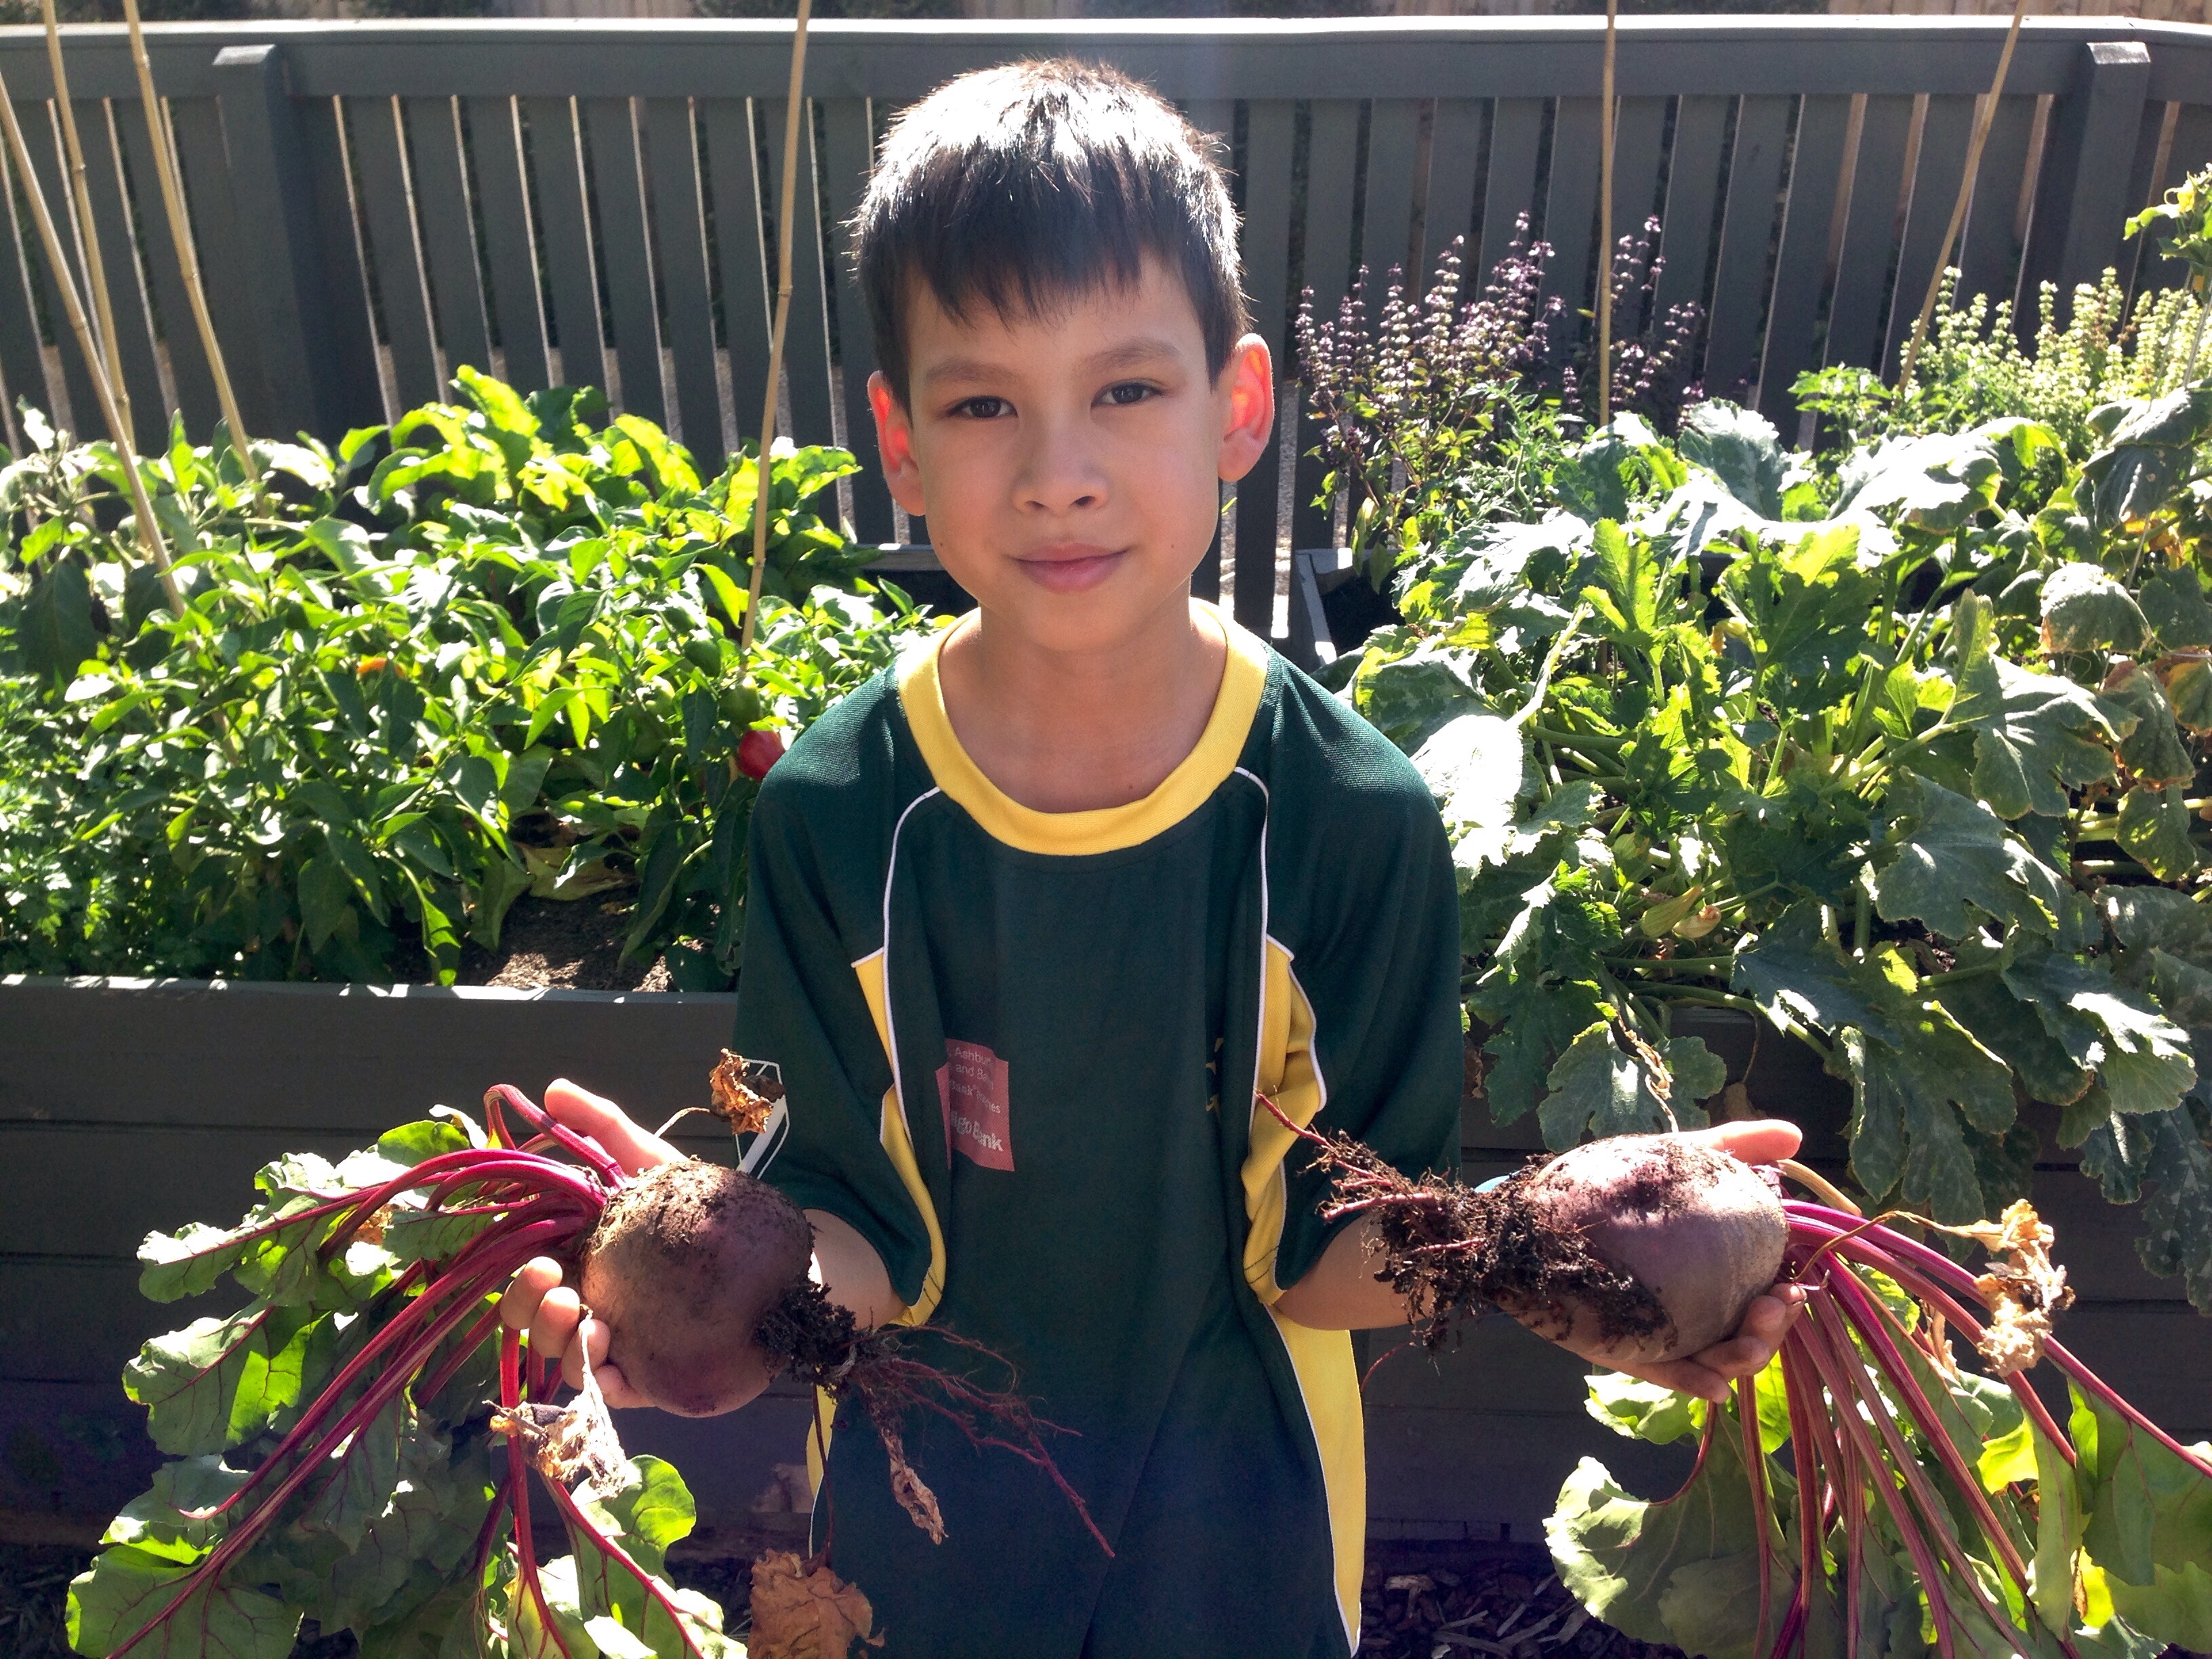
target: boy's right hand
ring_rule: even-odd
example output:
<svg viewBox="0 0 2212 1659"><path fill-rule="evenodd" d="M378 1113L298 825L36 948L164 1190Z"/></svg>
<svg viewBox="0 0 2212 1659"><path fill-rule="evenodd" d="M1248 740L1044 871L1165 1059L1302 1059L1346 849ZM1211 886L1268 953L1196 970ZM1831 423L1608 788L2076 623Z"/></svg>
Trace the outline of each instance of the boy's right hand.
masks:
<svg viewBox="0 0 2212 1659"><path fill-rule="evenodd" d="M563 1380L571 1387L581 1387L583 1358L588 1358L593 1376L610 1408L644 1407L653 1403L628 1385L617 1367L605 1363L611 1333L601 1321L586 1316L576 1290L563 1283L561 1265L548 1256L526 1262L511 1282L500 1304L502 1323L510 1329L528 1334L530 1350L540 1360L560 1358ZM549 1085L542 1104L557 1121L596 1142L629 1175L679 1159L682 1153L634 1121L614 1102L585 1091L565 1079Z"/></svg>

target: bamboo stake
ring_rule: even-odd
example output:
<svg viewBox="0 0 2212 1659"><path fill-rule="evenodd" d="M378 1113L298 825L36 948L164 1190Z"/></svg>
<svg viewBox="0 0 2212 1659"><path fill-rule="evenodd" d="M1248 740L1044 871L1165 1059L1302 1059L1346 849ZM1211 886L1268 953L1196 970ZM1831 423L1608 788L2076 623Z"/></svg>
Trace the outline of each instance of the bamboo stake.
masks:
<svg viewBox="0 0 2212 1659"><path fill-rule="evenodd" d="M87 283L93 298L99 343L103 349L111 392L123 422L129 427L132 419L131 406L121 370L118 339L108 283L91 204L86 166L68 82L54 0L40 0L55 100L59 114L70 171L73 210Z"/></svg>
<svg viewBox="0 0 2212 1659"><path fill-rule="evenodd" d="M1599 209L1599 262L1596 299L1598 347L1598 425L1609 425L1610 411L1613 242L1612 207L1615 119L1615 76L1618 0L1607 0L1601 76L1600 204Z"/></svg>
<svg viewBox="0 0 2212 1659"><path fill-rule="evenodd" d="M122 460L134 505L139 536L159 576L174 617L183 618L185 608L140 471L131 434L118 410L104 358L96 349L87 315L32 164L27 145L3 78L0 78L0 119L58 293L91 374L91 380L115 448Z"/></svg>
<svg viewBox="0 0 2212 1659"><path fill-rule="evenodd" d="M740 653L750 651L763 587L771 503L769 456L775 426L782 359L792 293L796 179L802 109L803 76L811 0L799 0L788 93L778 219L779 261L778 278L761 435L757 462L757 489L754 507L754 532L748 602L740 632Z"/></svg>
<svg viewBox="0 0 2212 1659"><path fill-rule="evenodd" d="M206 300L194 239L179 188L172 139L153 81L137 0L123 0L125 19L162 202L186 293L235 453L240 460L258 508L263 505L265 491L261 474L252 456L250 442Z"/></svg>
<svg viewBox="0 0 2212 1659"><path fill-rule="evenodd" d="M1924 299L1900 367L1897 385L1900 393L1908 389L1931 321L1950 256L1967 214L1984 145L2008 76L2027 0L2014 0L2011 20L1987 100L1979 112L1971 140L1960 188Z"/></svg>

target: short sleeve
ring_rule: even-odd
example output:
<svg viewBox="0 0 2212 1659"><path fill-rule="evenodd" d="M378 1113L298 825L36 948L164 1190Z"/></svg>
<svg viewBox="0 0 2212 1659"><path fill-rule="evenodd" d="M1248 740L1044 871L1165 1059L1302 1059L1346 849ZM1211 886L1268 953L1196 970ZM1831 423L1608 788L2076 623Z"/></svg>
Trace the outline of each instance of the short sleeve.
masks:
<svg viewBox="0 0 2212 1659"><path fill-rule="evenodd" d="M1311 873L1314 891L1328 896L1308 907L1302 945L1289 966L1306 1019L1307 1057L1321 1099L1310 1125L1323 1135L1340 1132L1361 1141L1408 1176L1458 1171L1463 1070L1459 913L1448 837L1426 792L1367 796L1366 839L1353 858ZM1343 1224L1325 1224L1320 1212L1332 1192L1329 1176L1316 1166L1310 1146L1300 1141L1285 1154L1283 1230L1275 1262L1276 1282L1287 1287L1308 1270Z"/></svg>
<svg viewBox="0 0 2212 1659"><path fill-rule="evenodd" d="M835 882L807 832L806 814L770 777L757 805L749 839L750 878L733 1046L750 1060L774 1062L785 1089L781 1123L771 1123L755 1172L805 1208L828 1212L849 1224L875 1248L887 1269L893 1289L911 1309L921 1297L933 1257L932 1230L914 1190L884 1145L885 1114L896 1111L890 1068L864 985L873 941L852 941L837 927Z"/></svg>

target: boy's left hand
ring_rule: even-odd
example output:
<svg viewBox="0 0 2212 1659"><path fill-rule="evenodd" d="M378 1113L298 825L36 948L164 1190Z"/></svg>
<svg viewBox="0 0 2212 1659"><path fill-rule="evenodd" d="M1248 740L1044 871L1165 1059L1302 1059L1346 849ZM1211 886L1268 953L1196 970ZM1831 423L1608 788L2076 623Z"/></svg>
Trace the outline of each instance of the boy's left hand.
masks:
<svg viewBox="0 0 2212 1659"><path fill-rule="evenodd" d="M1779 1282L1750 1303L1735 1335L1694 1355L1644 1366L1612 1366L1641 1379L1716 1401L1728 1399L1735 1379L1757 1374L1772 1359L1790 1325L1799 1316L1807 1293L1797 1285ZM1802 1137L1796 1125L1776 1119L1726 1122L1705 1130L1684 1132L1682 1139L1698 1141L1751 1164L1769 1164L1795 1155Z"/></svg>

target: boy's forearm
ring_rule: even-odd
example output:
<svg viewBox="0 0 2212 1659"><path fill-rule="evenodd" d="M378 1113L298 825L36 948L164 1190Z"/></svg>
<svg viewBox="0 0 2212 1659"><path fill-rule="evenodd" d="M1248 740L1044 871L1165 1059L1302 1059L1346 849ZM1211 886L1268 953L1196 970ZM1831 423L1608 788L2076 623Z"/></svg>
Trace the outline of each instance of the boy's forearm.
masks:
<svg viewBox="0 0 2212 1659"><path fill-rule="evenodd" d="M810 1209L804 1212L815 1231L813 1274L830 1300L850 1310L863 1330L872 1329L895 1318L905 1307L891 1287L886 1269L878 1252L860 1232L842 1218L826 1211Z"/></svg>
<svg viewBox="0 0 2212 1659"><path fill-rule="evenodd" d="M1284 1291L1273 1305L1275 1312L1297 1323L1318 1329L1366 1329L1394 1327L1407 1323L1408 1316L1404 1299L1387 1284L1375 1279L1376 1257L1369 1251L1371 1222L1363 1218L1338 1235L1304 1275Z"/></svg>

